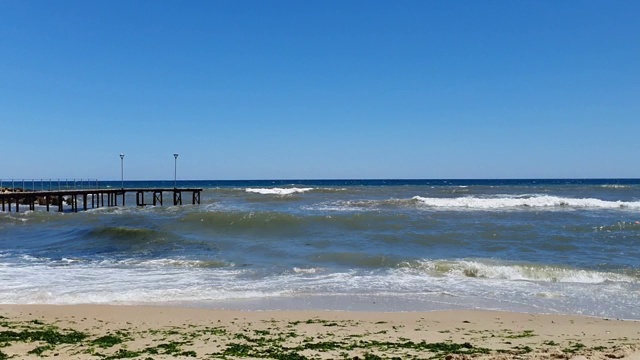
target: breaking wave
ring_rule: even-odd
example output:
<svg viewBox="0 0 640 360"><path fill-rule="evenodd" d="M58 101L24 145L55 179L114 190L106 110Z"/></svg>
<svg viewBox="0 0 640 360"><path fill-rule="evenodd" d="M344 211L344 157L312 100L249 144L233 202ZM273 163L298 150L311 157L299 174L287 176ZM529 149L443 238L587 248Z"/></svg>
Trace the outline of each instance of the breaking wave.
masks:
<svg viewBox="0 0 640 360"><path fill-rule="evenodd" d="M538 196L502 197L481 198L477 197L437 198L416 196L412 198L423 206L438 208L455 208L478 209L531 208L580 208L603 209L640 209L640 202L609 201L591 198L571 198L543 195Z"/></svg>
<svg viewBox="0 0 640 360"><path fill-rule="evenodd" d="M431 197L415 196L411 198L393 198L381 200L343 200L327 202L305 207L303 209L308 210L331 211L377 211L389 208L401 208L406 207L424 209L469 210L533 209L539 210L590 209L599 210L603 209L636 210L640 209L640 201L610 201L592 198L573 198L543 195L521 195L517 196L502 195L491 197L464 196L458 197Z"/></svg>
<svg viewBox="0 0 640 360"><path fill-rule="evenodd" d="M596 284L607 282L620 282L635 283L639 281L638 274L624 274L611 272L543 265L496 263L471 260L450 261L444 260L423 260L412 262L403 262L399 267L413 271L425 272L431 276L442 276L520 281Z"/></svg>
<svg viewBox="0 0 640 360"><path fill-rule="evenodd" d="M278 195L283 196L295 194L300 193L304 193L315 189L311 188L293 188L246 188L246 192L252 193L256 193L266 195Z"/></svg>

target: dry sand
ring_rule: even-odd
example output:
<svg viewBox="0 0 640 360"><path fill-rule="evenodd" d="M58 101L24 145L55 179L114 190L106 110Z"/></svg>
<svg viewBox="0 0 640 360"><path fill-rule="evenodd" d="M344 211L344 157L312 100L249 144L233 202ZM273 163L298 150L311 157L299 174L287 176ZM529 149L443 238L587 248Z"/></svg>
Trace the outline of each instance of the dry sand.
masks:
<svg viewBox="0 0 640 360"><path fill-rule="evenodd" d="M36 359L42 357L61 359L171 359L182 358L213 359L262 358L285 359L460 359L464 358L527 359L624 359L640 360L640 322L573 316L547 315L483 311L453 311L388 313L374 312L268 311L239 311L141 306L105 306L83 305L66 306L44 305L0 305L0 359Z"/></svg>

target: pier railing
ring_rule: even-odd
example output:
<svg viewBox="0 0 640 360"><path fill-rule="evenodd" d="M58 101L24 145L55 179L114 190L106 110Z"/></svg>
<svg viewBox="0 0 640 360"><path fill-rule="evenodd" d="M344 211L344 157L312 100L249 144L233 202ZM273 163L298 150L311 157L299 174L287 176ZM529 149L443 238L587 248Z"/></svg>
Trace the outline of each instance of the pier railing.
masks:
<svg viewBox="0 0 640 360"><path fill-rule="evenodd" d="M98 179L77 179L0 179L0 193L5 189L12 191L21 191L25 192L32 191L42 191L83 190L100 189L100 183Z"/></svg>
<svg viewBox="0 0 640 360"><path fill-rule="evenodd" d="M53 179L46 181L42 179L37 181L34 179L30 181L26 180L1 180L0 185L0 204L2 212L11 212L14 206L16 212L20 212L20 205L27 205L30 211L35 211L37 205L46 207L46 211L50 211L50 205L57 206L60 213L64 210L64 204L70 205L73 212L77 212L81 202L84 211L90 208L105 206L104 198L107 197L106 206L116 206L120 203L124 206L127 193L136 192L136 206L157 205L163 206L163 193L172 193L174 206L183 204L182 197L183 192L192 194L192 204L200 204L200 193L204 190L200 188L125 188L115 189L111 188L99 189L100 183L96 180L73 179L73 181L58 179L54 183ZM146 203L145 198L145 193L152 193L152 203ZM11 187L4 187L5 183Z"/></svg>

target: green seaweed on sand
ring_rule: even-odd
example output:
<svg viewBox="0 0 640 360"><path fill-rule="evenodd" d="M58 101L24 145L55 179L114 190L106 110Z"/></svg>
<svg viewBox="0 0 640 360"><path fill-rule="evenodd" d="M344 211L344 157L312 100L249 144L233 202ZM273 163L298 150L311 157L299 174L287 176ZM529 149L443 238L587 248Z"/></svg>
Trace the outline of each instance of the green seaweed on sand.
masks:
<svg viewBox="0 0 640 360"><path fill-rule="evenodd" d="M158 345L154 347L148 347L140 352L145 353L153 355L164 355L183 356L196 357L197 353L194 351L185 351L182 349L182 345L189 345L189 342L185 342L171 341L172 342L163 343Z"/></svg>
<svg viewBox="0 0 640 360"><path fill-rule="evenodd" d="M575 343L569 347L562 350L565 353L573 354L585 348L586 347L584 344L580 343Z"/></svg>
<svg viewBox="0 0 640 360"><path fill-rule="evenodd" d="M108 335L103 336L91 341L91 344L97 346L101 348L108 348L121 343L124 342L124 338L120 336L108 334Z"/></svg>
<svg viewBox="0 0 640 360"><path fill-rule="evenodd" d="M104 357L103 360L112 360L119 359L134 358L138 357L142 355L142 352L138 351L133 351L125 349L119 349L117 352L109 356Z"/></svg>
<svg viewBox="0 0 640 360"><path fill-rule="evenodd" d="M54 327L49 327L49 328L33 330L29 329L20 331L21 332L10 330L0 331L0 342L28 342L41 341L51 345L66 344L76 344L84 340L89 335L75 330L69 330L66 332L62 332L58 329Z"/></svg>
<svg viewBox="0 0 640 360"><path fill-rule="evenodd" d="M39 346L27 352L27 354L31 354L39 356L41 356L47 351L52 350L55 348L54 346L49 344L50 345Z"/></svg>
<svg viewBox="0 0 640 360"><path fill-rule="evenodd" d="M325 352L327 351L339 349L344 349L348 346L345 343L333 341L326 341L328 342L309 343L305 343L304 345L294 348L294 350L317 350Z"/></svg>
<svg viewBox="0 0 640 360"><path fill-rule="evenodd" d="M223 327L216 327L212 328L208 327L203 330L201 330L202 333L210 335L219 336L223 336L228 334L227 330Z"/></svg>
<svg viewBox="0 0 640 360"><path fill-rule="evenodd" d="M231 356L236 356L247 357L251 355L253 350L252 346L246 344L234 343L229 343L226 348L222 354L224 355Z"/></svg>
<svg viewBox="0 0 640 360"><path fill-rule="evenodd" d="M516 350L518 354L523 355L521 354L526 354L532 352L533 350L531 347L527 346L516 346L514 349Z"/></svg>
<svg viewBox="0 0 640 360"><path fill-rule="evenodd" d="M365 353L364 356L364 360L383 360L383 358L377 355L370 353Z"/></svg>
<svg viewBox="0 0 640 360"><path fill-rule="evenodd" d="M512 339L524 338L536 336L533 330L525 330L520 333L513 333L509 335L504 336L505 338Z"/></svg>

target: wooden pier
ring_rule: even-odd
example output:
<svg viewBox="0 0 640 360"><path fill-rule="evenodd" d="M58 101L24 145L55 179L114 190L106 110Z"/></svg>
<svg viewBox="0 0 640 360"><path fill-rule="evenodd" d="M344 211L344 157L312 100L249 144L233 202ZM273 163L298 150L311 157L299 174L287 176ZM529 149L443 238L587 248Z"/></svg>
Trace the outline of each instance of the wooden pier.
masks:
<svg viewBox="0 0 640 360"><path fill-rule="evenodd" d="M38 191L18 191L0 192L1 212L12 211L12 204L15 208L15 212L19 212L21 205L28 206L29 210L34 211L36 202L42 206L46 206L46 210L49 211L51 206L57 206L60 213L64 210L64 203L67 202L71 207L71 211L78 212L79 197L82 199L82 206L85 211L91 208L105 207L105 196L106 198L106 206L113 207L118 205L125 206L126 193L136 193L136 206L154 205L163 205L163 193L172 193L173 205L183 205L182 193L191 193L191 204L200 204L200 194L203 189L195 188L126 188L124 189L81 189ZM152 193L151 203L146 203L145 198L146 193Z"/></svg>

